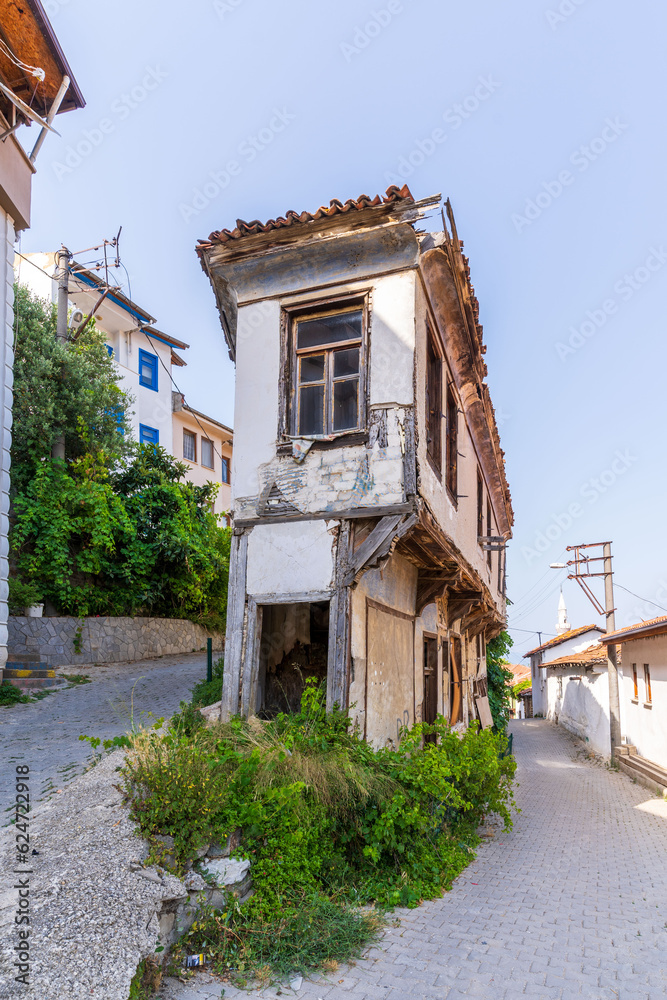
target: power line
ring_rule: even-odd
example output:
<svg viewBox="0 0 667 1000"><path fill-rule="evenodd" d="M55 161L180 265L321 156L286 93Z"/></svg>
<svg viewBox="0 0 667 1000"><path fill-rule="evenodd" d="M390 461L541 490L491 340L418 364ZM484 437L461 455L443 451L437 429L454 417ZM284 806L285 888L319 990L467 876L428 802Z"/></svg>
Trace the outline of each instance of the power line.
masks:
<svg viewBox="0 0 667 1000"><path fill-rule="evenodd" d="M667 609L660 605L655 602L645 598L641 597L628 589L619 584L615 581L614 585L618 588L623 590L628 593L632 596L659 609L667 612Z"/></svg>

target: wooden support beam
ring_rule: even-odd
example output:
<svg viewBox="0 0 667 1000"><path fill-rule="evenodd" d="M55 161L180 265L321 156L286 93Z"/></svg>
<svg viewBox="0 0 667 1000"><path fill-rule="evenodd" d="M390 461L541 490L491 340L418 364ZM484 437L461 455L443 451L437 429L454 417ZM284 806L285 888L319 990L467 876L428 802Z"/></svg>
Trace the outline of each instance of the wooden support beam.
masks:
<svg viewBox="0 0 667 1000"><path fill-rule="evenodd" d="M262 608L254 598L248 598L245 655L243 659L243 671L241 689L241 713L246 719L257 712L257 693L259 677L261 636L262 630L263 612Z"/></svg>
<svg viewBox="0 0 667 1000"><path fill-rule="evenodd" d="M349 606L350 602L349 588L344 582L349 575L351 548L351 531L349 521L343 521L340 526L335 555L334 581L335 587L330 601L328 661L327 668L327 694L326 705L327 711L331 711L337 702L341 708L347 708L349 649Z"/></svg>

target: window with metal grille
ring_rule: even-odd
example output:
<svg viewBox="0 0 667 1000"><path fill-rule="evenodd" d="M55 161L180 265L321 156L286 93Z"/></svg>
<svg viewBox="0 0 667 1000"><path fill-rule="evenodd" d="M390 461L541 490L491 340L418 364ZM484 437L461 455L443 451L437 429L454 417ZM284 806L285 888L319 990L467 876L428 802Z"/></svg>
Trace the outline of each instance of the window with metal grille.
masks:
<svg viewBox="0 0 667 1000"><path fill-rule="evenodd" d="M360 306L344 310L324 311L295 318L293 328L294 350L294 402L292 418L292 433L298 436L322 436L360 429L362 425L363 366L362 362L363 346L364 312Z"/></svg>
<svg viewBox="0 0 667 1000"><path fill-rule="evenodd" d="M212 441L203 437L201 439L201 464L210 469L214 469L214 449Z"/></svg>
<svg viewBox="0 0 667 1000"><path fill-rule="evenodd" d="M458 497L458 408L451 384L447 388L446 433L446 485L452 499L456 504Z"/></svg>
<svg viewBox="0 0 667 1000"><path fill-rule="evenodd" d="M196 462L196 435L190 431L184 429L183 434L183 458L192 462Z"/></svg>
<svg viewBox="0 0 667 1000"><path fill-rule="evenodd" d="M426 398L427 453L438 473L441 469L442 457L442 360L436 346L433 335L430 328L427 332L427 365Z"/></svg>

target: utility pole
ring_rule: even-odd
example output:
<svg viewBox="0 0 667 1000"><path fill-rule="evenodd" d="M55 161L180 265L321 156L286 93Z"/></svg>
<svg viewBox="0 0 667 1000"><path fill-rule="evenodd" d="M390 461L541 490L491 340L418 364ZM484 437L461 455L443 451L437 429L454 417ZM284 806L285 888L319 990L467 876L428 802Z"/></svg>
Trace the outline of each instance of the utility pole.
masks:
<svg viewBox="0 0 667 1000"><path fill-rule="evenodd" d="M564 564L552 564L552 568L564 568L565 565L574 567L574 572L569 574L568 578L576 580L598 613L606 617L606 630L608 634L615 631L615 612L613 590L613 578L611 542L587 544L567 547L568 552L574 552L574 559ZM615 758L615 748L621 745L620 704L616 644L607 644L607 661L608 671L611 757ZM605 603L604 608L585 580L593 577L604 577L605 593ZM593 556L582 554L582 549L602 549L602 556ZM603 562L603 569L599 572L597 566L592 568L590 564Z"/></svg>
<svg viewBox="0 0 667 1000"><path fill-rule="evenodd" d="M68 338L68 329L67 325L68 315L68 296L69 292L68 285L70 252L64 247L57 253L58 267L57 273L58 283L56 336L58 341L66 342ZM52 447L52 458L65 460L65 440L64 432L54 439Z"/></svg>

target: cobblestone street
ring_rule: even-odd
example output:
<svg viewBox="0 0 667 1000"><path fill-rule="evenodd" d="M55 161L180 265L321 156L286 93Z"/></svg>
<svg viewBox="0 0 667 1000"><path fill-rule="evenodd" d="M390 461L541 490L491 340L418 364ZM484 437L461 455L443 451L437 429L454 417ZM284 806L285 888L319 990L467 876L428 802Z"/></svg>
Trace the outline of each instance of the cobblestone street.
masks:
<svg viewBox="0 0 667 1000"><path fill-rule="evenodd" d="M155 717L168 716L177 711L180 701L188 699L192 686L206 676L206 653L169 656L130 664L89 667L85 672L92 682L57 691L38 701L0 709L0 753L9 764L25 763L30 766L35 788L40 790L40 797L52 794L81 772L91 752L89 744L78 739L81 734L107 739L127 731L132 714L137 722L142 720L142 714L150 710ZM13 799L14 766L4 769L0 782L0 826L5 825L4 814Z"/></svg>
<svg viewBox="0 0 667 1000"><path fill-rule="evenodd" d="M517 799L522 810L511 833L501 833L479 849L478 857L443 898L400 913L400 926L389 928L382 943L353 966L303 984L296 993L283 987L281 995L312 1000L406 1000L410 998L504 1000L532 997L538 1000L658 1000L667 996L667 803L622 774L615 773L588 758L580 743L563 730L539 719L513 722L515 754L519 765ZM218 1000L223 985L202 974L189 986L169 979L160 993L161 1000ZM236 1000L249 995L225 984L224 1000ZM276 991L266 990L263 996L274 997Z"/></svg>

